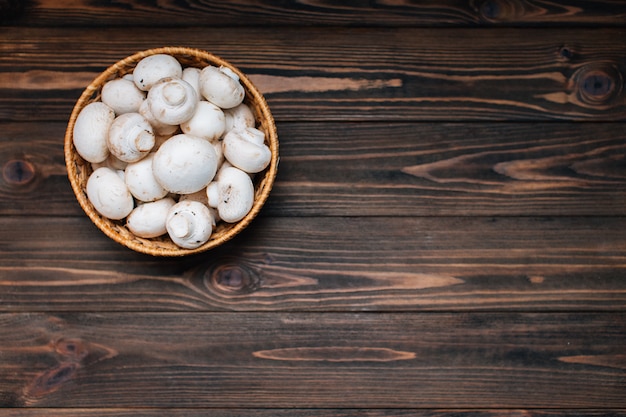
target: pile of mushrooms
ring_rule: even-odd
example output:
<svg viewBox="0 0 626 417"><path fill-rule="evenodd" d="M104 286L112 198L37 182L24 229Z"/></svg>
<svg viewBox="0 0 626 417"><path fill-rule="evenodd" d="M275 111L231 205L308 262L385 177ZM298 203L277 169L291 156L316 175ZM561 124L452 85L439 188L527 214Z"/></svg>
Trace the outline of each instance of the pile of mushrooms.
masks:
<svg viewBox="0 0 626 417"><path fill-rule="evenodd" d="M230 68L208 65L202 68L184 67L175 57L167 54L154 54L141 59L131 73L107 82L102 87L100 99L85 106L78 115L73 130L73 143L78 154L92 165L93 171L87 180L86 192L89 200L101 215L112 220L125 221L126 226L136 237L155 238L167 234L178 247L194 249L208 241L218 222L236 223L251 210L254 200L253 176L270 165L271 152L265 141L265 133L257 128L252 109L244 103L245 91L236 74Z"/></svg>

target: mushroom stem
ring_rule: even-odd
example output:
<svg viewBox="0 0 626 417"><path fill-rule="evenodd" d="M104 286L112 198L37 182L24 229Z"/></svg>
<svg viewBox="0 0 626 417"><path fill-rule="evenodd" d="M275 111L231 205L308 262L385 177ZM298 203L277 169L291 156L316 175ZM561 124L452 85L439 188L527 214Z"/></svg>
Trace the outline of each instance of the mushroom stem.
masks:
<svg viewBox="0 0 626 417"><path fill-rule="evenodd" d="M185 100L186 96L186 92L183 86L179 84L175 83L168 83L163 87L162 94L163 98L168 105L175 106L182 104Z"/></svg>
<svg viewBox="0 0 626 417"><path fill-rule="evenodd" d="M155 143L155 139L154 134L145 130L140 130L137 134L135 142L136 149L140 152L146 152L150 151L153 147Z"/></svg>
<svg viewBox="0 0 626 417"><path fill-rule="evenodd" d="M188 217L188 213L177 213L172 218L170 222L170 232L175 236L179 238L183 238L189 236L190 232L190 220Z"/></svg>

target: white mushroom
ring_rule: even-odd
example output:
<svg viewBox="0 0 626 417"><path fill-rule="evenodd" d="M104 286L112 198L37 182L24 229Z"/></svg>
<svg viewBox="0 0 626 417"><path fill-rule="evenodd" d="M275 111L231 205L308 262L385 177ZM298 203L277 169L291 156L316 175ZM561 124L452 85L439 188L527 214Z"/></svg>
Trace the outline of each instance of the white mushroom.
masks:
<svg viewBox="0 0 626 417"><path fill-rule="evenodd" d="M108 167L115 170L119 170L123 171L129 163L120 160L112 154L109 154L107 158L103 161L99 163L92 163L91 165L94 172L98 168L103 166Z"/></svg>
<svg viewBox="0 0 626 417"><path fill-rule="evenodd" d="M122 219L130 214L134 206L134 200L123 179L119 176L117 172L107 167L101 167L92 173L87 182L86 191L89 200L97 211L104 217L114 220Z"/></svg>
<svg viewBox="0 0 626 417"><path fill-rule="evenodd" d="M166 54L155 54L142 58L137 64L133 72L133 81L140 90L147 91L157 82L163 78L170 77L180 78L182 75L182 66L177 59L170 55Z"/></svg>
<svg viewBox="0 0 626 417"><path fill-rule="evenodd" d="M148 93L147 99L150 110L154 118L162 124L171 125L178 125L190 119L193 115L199 101L197 94L193 87L188 83L182 79L169 77L160 80L154 84Z"/></svg>
<svg viewBox="0 0 626 417"><path fill-rule="evenodd" d="M155 145L155 136L151 126L147 120L140 113L126 113L117 117L113 122L109 130L108 141L109 150L119 159L126 162L134 162L139 160L146 156Z"/></svg>
<svg viewBox="0 0 626 417"><path fill-rule="evenodd" d="M133 81L122 78L118 78L109 81L104 84L101 91L101 101L113 109L117 115L138 111L141 104L145 98L145 93L136 87Z"/></svg>
<svg viewBox="0 0 626 417"><path fill-rule="evenodd" d="M204 139L185 134L178 134L165 141L156 152L152 162L154 175L159 184L170 192L178 194L189 194L203 189L214 177L217 170L217 156L212 144Z"/></svg>
<svg viewBox="0 0 626 417"><path fill-rule="evenodd" d="M213 146L217 159L217 165L218 169L224 164L225 160L225 158L223 152L223 145L222 141L218 140L216 141L210 142Z"/></svg>
<svg viewBox="0 0 626 417"><path fill-rule="evenodd" d="M233 223L239 221L247 215L253 206L254 198L254 186L248 174L237 168L233 167L227 167L220 170L218 179L209 184L207 188L207 198L210 207L216 208L219 216L224 222Z"/></svg>
<svg viewBox="0 0 626 417"><path fill-rule="evenodd" d="M225 135L223 139L223 149L225 158L234 166L248 173L258 173L267 167L271 159L271 152L268 146L264 142L264 133L256 128L248 127L242 130L232 130Z"/></svg>
<svg viewBox="0 0 626 417"><path fill-rule="evenodd" d="M232 108L242 103L245 96L245 90L239 81L239 77L233 71L226 67L217 67L208 65L201 70L199 81L200 91L203 97L209 101L224 109Z"/></svg>
<svg viewBox="0 0 626 417"><path fill-rule="evenodd" d="M126 226L135 235L144 238L152 238L167 234L166 224L166 220L170 209L175 203L174 199L169 197L158 200L138 205L128 216Z"/></svg>
<svg viewBox="0 0 626 417"><path fill-rule="evenodd" d="M169 211L166 221L166 226L168 234L174 243L182 248L192 249L196 248L208 241L212 232L214 221L208 208L203 204L199 202L191 200L187 200L175 204Z"/></svg>
<svg viewBox="0 0 626 417"><path fill-rule="evenodd" d="M199 98L201 97L199 85L199 80L201 69L194 67L187 67L183 69L181 78L192 86L196 92Z"/></svg>
<svg viewBox="0 0 626 417"><path fill-rule="evenodd" d="M224 112L219 107L212 103L207 101L200 101L197 106L194 114L190 119L180 124L181 129L185 133L204 138L210 141L214 141L222 136L225 130L225 121Z"/></svg>
<svg viewBox="0 0 626 417"><path fill-rule="evenodd" d="M203 204L208 207L213 219L213 226L215 227L218 221L220 220L216 209L208 205L207 189L205 188L201 190L194 193L188 194L184 194L180 195L179 201L186 201L190 200L199 202Z"/></svg>
<svg viewBox="0 0 626 417"><path fill-rule="evenodd" d="M180 201L182 201L191 200L200 202L208 206L206 188L204 188L196 192L187 194L181 194L179 200Z"/></svg>
<svg viewBox="0 0 626 417"><path fill-rule="evenodd" d="M148 100L146 98L141 104L137 112L142 115L149 122L152 127L155 134L159 136L170 136L178 130L179 126L175 125L166 124L159 121L155 118L151 111Z"/></svg>
<svg viewBox="0 0 626 417"><path fill-rule="evenodd" d="M99 163L104 161L110 153L107 144L107 140L109 129L115 118L114 110L102 102L97 101L88 104L81 110L76 119L73 131L73 143L78 154L87 161L93 163Z"/></svg>
<svg viewBox="0 0 626 417"><path fill-rule="evenodd" d="M154 152L140 160L129 164L125 170L125 181L132 195L138 200L145 202L155 201L163 198L168 194L168 190L164 189L157 181L153 173L152 164L154 157Z"/></svg>
<svg viewBox="0 0 626 417"><path fill-rule="evenodd" d="M255 127L256 121L253 113L249 106L244 103L242 103L237 106L231 109L224 109L225 123L225 132L236 129L244 129L247 127Z"/></svg>

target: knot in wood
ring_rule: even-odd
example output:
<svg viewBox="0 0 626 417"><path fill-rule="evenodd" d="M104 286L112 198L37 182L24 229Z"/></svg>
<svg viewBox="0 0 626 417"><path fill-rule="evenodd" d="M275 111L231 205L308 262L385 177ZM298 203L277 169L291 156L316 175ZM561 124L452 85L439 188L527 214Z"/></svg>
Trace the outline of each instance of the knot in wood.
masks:
<svg viewBox="0 0 626 417"><path fill-rule="evenodd" d="M520 19L525 13L524 7L518 0L484 0L475 8L483 21L490 22L502 22Z"/></svg>
<svg viewBox="0 0 626 417"><path fill-rule="evenodd" d="M76 372L79 368L78 364L70 362L59 363L59 364L53 368L38 374L35 378L24 390L25 403L27 404L31 401L36 402L36 400L52 393L58 390L62 387L75 376Z"/></svg>
<svg viewBox="0 0 626 417"><path fill-rule="evenodd" d="M566 45L564 45L559 48L558 55L560 59L564 61L568 61L574 58L575 52L572 48Z"/></svg>
<svg viewBox="0 0 626 417"><path fill-rule="evenodd" d="M617 98L621 94L623 86L623 80L621 72L614 65L608 64L591 64L583 67L574 74L575 87L578 98L583 103L594 106L605 106L609 104Z"/></svg>
<svg viewBox="0 0 626 417"><path fill-rule="evenodd" d="M55 344L55 350L65 361L72 362L80 362L87 356L88 352L88 348L86 343L79 339L58 339Z"/></svg>
<svg viewBox="0 0 626 417"><path fill-rule="evenodd" d="M17 159L7 161L3 168L3 177L6 183L16 186L23 186L29 184L35 177L35 168L33 164L25 160Z"/></svg>
<svg viewBox="0 0 626 417"><path fill-rule="evenodd" d="M245 294L255 291L260 285L260 279L257 273L247 265L238 263L228 262L228 263L217 265L208 270L206 277L211 286L221 292Z"/></svg>

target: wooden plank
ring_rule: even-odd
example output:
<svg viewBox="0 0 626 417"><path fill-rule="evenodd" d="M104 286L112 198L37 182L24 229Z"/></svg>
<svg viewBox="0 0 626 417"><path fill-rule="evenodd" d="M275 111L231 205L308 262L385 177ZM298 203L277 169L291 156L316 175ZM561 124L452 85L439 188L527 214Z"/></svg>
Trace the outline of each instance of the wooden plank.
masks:
<svg viewBox="0 0 626 417"><path fill-rule="evenodd" d="M472 216L515 215L562 216L596 215L601 216L626 215L626 175L624 160L626 152L626 132L623 124L517 123L384 123L279 123L280 157L279 175L262 215L276 216ZM0 128L0 162L3 172L0 182L0 215L83 216L68 182L63 154L64 123L1 123Z"/></svg>
<svg viewBox="0 0 626 417"><path fill-rule="evenodd" d="M181 259L158 259L135 253L104 236L85 218L1 217L0 225L0 312L49 311L426 311L625 311L626 304L626 218L420 218L400 217L378 218L259 218L237 238L212 252Z"/></svg>
<svg viewBox="0 0 626 417"><path fill-rule="evenodd" d="M14 408L12 409L0 409L0 417L39 417L43 415L50 417L150 417L158 416L185 417L236 417L243 415L254 417L406 417L551 417L566 417L575 415L577 417L621 417L626 416L626 410L523 410L498 409L472 410L441 410L407 409L313 409L245 409L231 408L227 409L211 408L190 408L142 409L102 408L79 409L39 408L34 409L24 408Z"/></svg>
<svg viewBox="0 0 626 417"><path fill-rule="evenodd" d="M415 29L355 28L327 30L323 28L285 27L269 31L261 28L205 28L201 30L140 28L74 29L40 28L3 28L0 32L0 97L0 120L43 120L66 121L79 94L99 72L116 61L136 51L172 44L203 48L222 56L246 73L265 95L277 121L374 120L378 121L549 120L582 120L605 121L626 120L626 69L623 63L626 47L624 29L527 30L517 29Z"/></svg>
<svg viewBox="0 0 626 417"><path fill-rule="evenodd" d="M96 3L83 0L66 3L55 0L39 0L29 6L18 0L2 2L5 23L22 25L95 26L226 26L261 25L274 27L288 25L359 26L465 26L488 25L626 25L626 9L623 2L616 0L591 1L587 0L568 1L490 0L469 2L456 0L408 2L343 2L337 5L327 1L287 2L249 1L234 1L224 2L209 0L143 2L130 0L124 2Z"/></svg>
<svg viewBox="0 0 626 417"><path fill-rule="evenodd" d="M623 168L626 148L626 135L623 124L479 124L405 123L386 124L364 123L279 124L279 134L281 142L281 163L276 185L269 202L269 213L280 215L329 215L333 216L394 215L428 216L433 215L626 215L626 172Z"/></svg>
<svg viewBox="0 0 626 417"><path fill-rule="evenodd" d="M571 313L561 314L326 314L296 313L282 314L257 312L248 314L84 314L0 314L0 333L12 335L0 341L0 375L0 405L7 407L145 407L167 407L318 408L584 408L625 408L625 373L626 314Z"/></svg>

